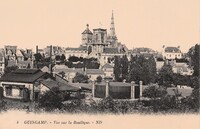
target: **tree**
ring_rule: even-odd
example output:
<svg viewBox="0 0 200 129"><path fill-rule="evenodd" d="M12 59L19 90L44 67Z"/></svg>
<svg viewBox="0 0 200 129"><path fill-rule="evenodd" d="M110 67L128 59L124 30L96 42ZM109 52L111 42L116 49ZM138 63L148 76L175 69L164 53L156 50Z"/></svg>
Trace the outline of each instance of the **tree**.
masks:
<svg viewBox="0 0 200 129"><path fill-rule="evenodd" d="M154 86L151 86L147 87L145 90L144 88L143 95L145 97L152 98L156 98L165 96L167 93L166 89L164 88Z"/></svg>
<svg viewBox="0 0 200 129"><path fill-rule="evenodd" d="M80 61L80 58L75 56L72 56L68 58L68 61L72 62L76 62Z"/></svg>
<svg viewBox="0 0 200 129"><path fill-rule="evenodd" d="M61 58L61 56L60 55L56 55L55 59L58 60L62 59Z"/></svg>
<svg viewBox="0 0 200 129"><path fill-rule="evenodd" d="M115 56L114 59L114 72L115 80L118 81L122 81L121 76L121 71L120 58L119 56Z"/></svg>
<svg viewBox="0 0 200 129"><path fill-rule="evenodd" d="M42 60L42 55L40 53L36 53L35 55L34 53L35 61L37 62L41 62Z"/></svg>
<svg viewBox="0 0 200 129"><path fill-rule="evenodd" d="M193 66L194 71L193 75L195 76L199 76L200 63L199 59L200 61L200 45L196 44L195 46L190 48L188 52L188 55L191 59L191 66Z"/></svg>
<svg viewBox="0 0 200 129"><path fill-rule="evenodd" d="M200 86L200 79L198 77L194 77L192 78L193 86L194 88L192 92L191 97L194 101L195 103L195 107L196 109L200 108L200 94L199 90Z"/></svg>
<svg viewBox="0 0 200 129"><path fill-rule="evenodd" d="M156 69L156 63L154 58L153 55L148 59L148 63L147 61L149 75L148 78L148 82L155 83L156 81L157 74Z"/></svg>
<svg viewBox="0 0 200 129"><path fill-rule="evenodd" d="M77 72L74 78L73 77L73 82L75 83L79 82L77 83L88 83L88 78L89 80L88 76Z"/></svg>
<svg viewBox="0 0 200 129"><path fill-rule="evenodd" d="M63 53L60 58L60 59L63 63L66 59L65 55Z"/></svg>
<svg viewBox="0 0 200 129"><path fill-rule="evenodd" d="M165 63L164 65L159 72L158 77L158 84L161 85L167 86L171 86L172 83L173 85L173 75L172 66L168 64Z"/></svg>
<svg viewBox="0 0 200 129"><path fill-rule="evenodd" d="M121 59L121 63L120 61L121 65L121 68L122 80L127 79L128 69L129 63L128 59L126 55L124 55Z"/></svg>
<svg viewBox="0 0 200 129"><path fill-rule="evenodd" d="M20 67L13 65L15 66L10 66L5 68L4 71L5 74L12 72L18 69Z"/></svg>
<svg viewBox="0 0 200 129"><path fill-rule="evenodd" d="M55 87L41 95L38 102L38 106L41 108L43 108L47 111L52 111L56 109L61 109L63 107L61 94L58 88L56 87Z"/></svg>
<svg viewBox="0 0 200 129"><path fill-rule="evenodd" d="M100 76L97 77L97 82L100 83L98 82L102 82L102 77Z"/></svg>
<svg viewBox="0 0 200 129"><path fill-rule="evenodd" d="M145 84L154 83L156 79L156 65L154 57L152 55L150 58L146 58L142 55L138 55L140 56L134 56L136 57L131 56L131 59L129 65L130 63L129 69L130 67L129 78L128 76L129 82L134 81L137 83L141 80Z"/></svg>

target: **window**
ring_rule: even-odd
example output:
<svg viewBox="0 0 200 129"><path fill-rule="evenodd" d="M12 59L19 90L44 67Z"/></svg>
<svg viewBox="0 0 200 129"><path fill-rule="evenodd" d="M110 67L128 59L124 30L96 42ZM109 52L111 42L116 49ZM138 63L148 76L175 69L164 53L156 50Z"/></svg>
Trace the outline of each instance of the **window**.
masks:
<svg viewBox="0 0 200 129"><path fill-rule="evenodd" d="M0 72L3 72L3 70L4 69L0 68Z"/></svg>
<svg viewBox="0 0 200 129"><path fill-rule="evenodd" d="M0 65L1 66L2 66L1 62Z"/></svg>
<svg viewBox="0 0 200 129"><path fill-rule="evenodd" d="M0 57L0 61L3 61L3 59L4 58Z"/></svg>
<svg viewBox="0 0 200 129"><path fill-rule="evenodd" d="M19 95L21 97L23 97L23 88L18 89L20 90Z"/></svg>
<svg viewBox="0 0 200 129"><path fill-rule="evenodd" d="M6 87L6 91L5 89L6 93L6 96L12 96L12 87Z"/></svg>

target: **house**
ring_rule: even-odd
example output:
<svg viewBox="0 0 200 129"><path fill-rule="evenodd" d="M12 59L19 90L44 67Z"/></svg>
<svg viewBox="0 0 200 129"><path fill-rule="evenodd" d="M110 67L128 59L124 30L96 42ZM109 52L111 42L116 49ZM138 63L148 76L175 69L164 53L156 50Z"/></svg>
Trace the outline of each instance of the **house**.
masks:
<svg viewBox="0 0 200 129"><path fill-rule="evenodd" d="M190 66L185 63L180 63L179 61L179 63L175 61L174 62L176 63L172 64L171 63L173 73L176 73L182 75L192 75L193 73L193 69L189 67Z"/></svg>
<svg viewBox="0 0 200 129"><path fill-rule="evenodd" d="M165 47L165 45L163 45L162 51L162 55L164 59L177 59L175 58L180 59L181 59L183 54L182 53L180 49L180 46L176 47Z"/></svg>
<svg viewBox="0 0 200 129"><path fill-rule="evenodd" d="M42 91L46 89L47 88L41 87L40 86L40 82L48 78L51 78L50 74L40 71L42 70L32 69L17 69L16 71L8 73L2 76L2 78L0 78L0 86L3 87L4 91L4 97L9 98L20 99L28 101L29 100L33 101L38 100L39 96L42 92Z"/></svg>
<svg viewBox="0 0 200 129"><path fill-rule="evenodd" d="M114 66L110 64L106 63L102 68L105 74L105 78L110 78L114 79L114 72L113 74L114 70Z"/></svg>
<svg viewBox="0 0 200 129"><path fill-rule="evenodd" d="M39 70L43 71L41 72L45 72L50 73L49 67L45 66Z"/></svg>
<svg viewBox="0 0 200 129"><path fill-rule="evenodd" d="M33 61L32 57L33 58L32 54L33 54L31 49L26 49L25 51L21 49L17 49L17 46L5 46L5 57L7 60L8 61L7 66L9 67L13 66L17 66L21 69L31 68L32 70L33 66Z"/></svg>
<svg viewBox="0 0 200 129"><path fill-rule="evenodd" d="M103 70L101 69L87 69L86 68L85 73L89 78L89 80L94 81L96 80L98 76L101 76L103 79L105 76L105 74Z"/></svg>
<svg viewBox="0 0 200 129"><path fill-rule="evenodd" d="M84 74L84 69L82 68L68 68L67 66L63 67L58 67L58 65L55 66L57 67L53 67L53 76L55 76L57 74L61 76L65 79L69 81L69 82L73 82L72 81L75 76L77 72L78 73Z"/></svg>
<svg viewBox="0 0 200 129"><path fill-rule="evenodd" d="M67 59L72 56L81 57L86 58L88 56L87 47L85 46L80 46L77 48L69 48L69 47L65 49L65 55L66 59Z"/></svg>
<svg viewBox="0 0 200 129"><path fill-rule="evenodd" d="M42 81L41 82L40 86L43 87L45 87L45 90L41 91L44 92L50 90L53 88L57 87L59 91L67 92L65 91L72 92L76 92L80 90L80 88L72 86L68 83L65 83L59 82L50 78L47 79Z"/></svg>

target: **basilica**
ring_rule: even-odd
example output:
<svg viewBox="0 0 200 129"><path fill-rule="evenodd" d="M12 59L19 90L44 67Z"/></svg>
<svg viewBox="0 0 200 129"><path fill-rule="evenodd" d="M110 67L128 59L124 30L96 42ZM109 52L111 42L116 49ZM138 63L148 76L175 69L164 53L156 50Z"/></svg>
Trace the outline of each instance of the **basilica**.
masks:
<svg viewBox="0 0 200 129"><path fill-rule="evenodd" d="M108 62L108 58L111 58L115 56L122 56L129 53L127 47L119 42L118 41L115 30L114 17L113 11L112 14L110 28L108 32L107 29L99 28L93 29L93 31L90 30L89 25L89 24L86 25L86 29L82 32L82 41L81 45L77 48L66 48L65 50L65 54L66 58L69 58L70 56L74 56L86 58L90 58L92 57L97 58L100 63L101 67L102 66Z"/></svg>

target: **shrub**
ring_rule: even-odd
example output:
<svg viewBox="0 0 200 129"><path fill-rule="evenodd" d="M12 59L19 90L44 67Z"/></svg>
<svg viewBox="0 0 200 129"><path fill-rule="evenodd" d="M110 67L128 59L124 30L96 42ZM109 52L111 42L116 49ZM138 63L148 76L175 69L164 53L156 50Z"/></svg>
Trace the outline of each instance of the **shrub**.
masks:
<svg viewBox="0 0 200 129"><path fill-rule="evenodd" d="M161 97L166 95L167 93L166 89L161 87L154 86L150 86L148 87L143 91L143 95L144 97L153 98Z"/></svg>
<svg viewBox="0 0 200 129"><path fill-rule="evenodd" d="M38 104L39 107L42 108L47 111L52 111L56 109L61 109L63 105L62 102L62 97L60 95L60 91L59 93L58 88L54 88L51 90L46 92L42 95L40 96Z"/></svg>

